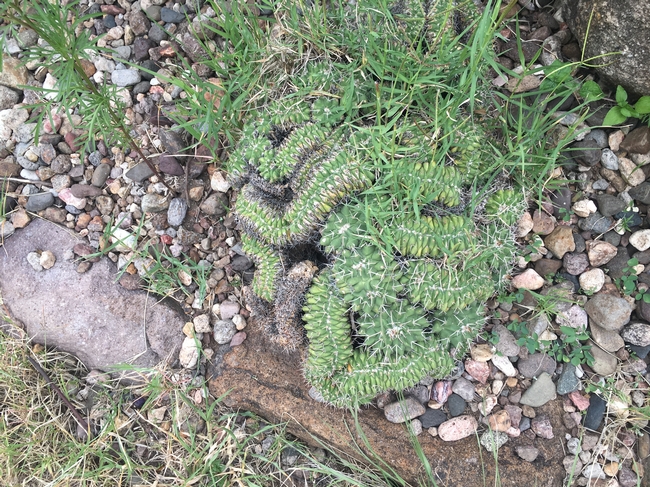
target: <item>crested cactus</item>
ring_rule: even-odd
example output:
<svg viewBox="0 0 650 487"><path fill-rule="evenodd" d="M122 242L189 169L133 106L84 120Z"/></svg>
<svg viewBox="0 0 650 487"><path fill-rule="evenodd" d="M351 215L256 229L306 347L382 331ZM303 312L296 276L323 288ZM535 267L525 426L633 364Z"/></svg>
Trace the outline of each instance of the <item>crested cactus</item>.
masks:
<svg viewBox="0 0 650 487"><path fill-rule="evenodd" d="M483 302L501 286L516 249L511 230L526 201L521 192L511 189L488 189L480 202L475 198L475 189L493 184L489 158L485 156L487 133L468 116L459 129L447 126L434 129L409 114L381 132L373 132L367 109L386 94L386 87L362 66L347 76L339 64L321 61L308 63L293 77L291 96L269 102L256 118L243 127L241 140L227 163L229 181L241 190L234 209L242 234L243 249L257 263L253 286L245 291L247 303L261 320L272 341L290 351L307 341L304 375L328 403L344 407L369 403L379 391L411 387L429 373L442 378L449 373L484 325ZM396 0L390 12L401 35L397 44L435 46L439 33L460 21L452 1ZM299 250L306 245L323 257L319 269ZM356 21L376 14L372 4ZM346 123L355 117L359 124Z"/></svg>

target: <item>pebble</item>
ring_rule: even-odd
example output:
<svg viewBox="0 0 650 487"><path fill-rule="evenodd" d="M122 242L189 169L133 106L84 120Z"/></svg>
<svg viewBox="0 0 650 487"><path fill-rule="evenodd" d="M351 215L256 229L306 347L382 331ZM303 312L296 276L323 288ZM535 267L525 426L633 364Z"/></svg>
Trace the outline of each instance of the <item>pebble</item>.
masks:
<svg viewBox="0 0 650 487"><path fill-rule="evenodd" d="M556 388L549 374L544 372L539 375L536 381L534 381L530 388L526 390L519 401L521 404L533 407L539 407L556 398Z"/></svg>
<svg viewBox="0 0 650 487"><path fill-rule="evenodd" d="M609 217L605 217L598 212L594 212L586 218L579 220L578 225L580 229L591 232L597 234L603 234L610 230L614 225L614 220Z"/></svg>
<svg viewBox="0 0 650 487"><path fill-rule="evenodd" d="M554 438L553 429L549 418L545 415L541 415L531 420L531 428L535 433L538 436L544 439L550 439Z"/></svg>
<svg viewBox="0 0 650 487"><path fill-rule="evenodd" d="M476 390L474 384L466 379L460 376L454 383L452 387L452 391L456 394L461 397L466 401L470 402L474 400Z"/></svg>
<svg viewBox="0 0 650 487"><path fill-rule="evenodd" d="M629 243L639 251L644 251L650 248L650 229L645 229L634 232L629 239Z"/></svg>
<svg viewBox="0 0 650 487"><path fill-rule="evenodd" d="M38 272L43 271L43 268L40 263L40 254L37 252L29 252L26 257L27 262L28 262L33 269Z"/></svg>
<svg viewBox="0 0 650 487"><path fill-rule="evenodd" d="M39 193L31 195L28 199L25 209L30 212L38 212L47 208L54 204L54 197L52 193L47 192L45 193Z"/></svg>
<svg viewBox="0 0 650 487"><path fill-rule="evenodd" d="M570 227L564 226L557 226L544 240L545 247L553 253L558 259L562 259L567 252L573 252L575 249L575 242L573 237L573 233Z"/></svg>
<svg viewBox="0 0 650 487"><path fill-rule="evenodd" d="M524 212L518 221L517 226L515 233L515 237L521 238L525 237L533 228L534 225L533 220L529 212Z"/></svg>
<svg viewBox="0 0 650 487"><path fill-rule="evenodd" d="M200 206L201 211L211 216L219 217L220 216L225 216L228 211L229 202L226 194L222 193L214 193L208 197Z"/></svg>
<svg viewBox="0 0 650 487"><path fill-rule="evenodd" d="M111 74L111 79L112 83L119 87L124 87L131 86L135 85L141 81L141 75L139 71L135 69L114 69Z"/></svg>
<svg viewBox="0 0 650 487"><path fill-rule="evenodd" d="M555 372L556 365L556 361L551 357L546 354L537 352L538 353L531 354L527 357L519 360L517 365L518 365L519 372L523 377L530 378L536 377L543 373L551 375Z"/></svg>
<svg viewBox="0 0 650 487"><path fill-rule="evenodd" d="M603 149L601 156L601 164L606 168L613 171L617 171L619 169L618 158L614 152L610 149Z"/></svg>
<svg viewBox="0 0 650 487"><path fill-rule="evenodd" d="M210 326L210 318L208 314L197 315L193 320L194 328L197 333L209 333L213 330Z"/></svg>
<svg viewBox="0 0 650 487"><path fill-rule="evenodd" d="M583 273L579 276L580 287L587 293L592 294L596 293L601 290L605 282L605 274L600 268L596 268L590 270Z"/></svg>
<svg viewBox="0 0 650 487"><path fill-rule="evenodd" d="M577 201L572 207L573 212L579 217L585 218L597 211L597 207L593 201L588 199Z"/></svg>
<svg viewBox="0 0 650 487"><path fill-rule="evenodd" d="M612 216L626 209L627 203L617 196L606 194L602 194L600 195L596 195L595 197L597 204L598 210L602 215L607 217Z"/></svg>
<svg viewBox="0 0 650 487"><path fill-rule="evenodd" d="M592 346L591 350L590 350L594 358L594 363L591 367L594 372L604 377L614 374L617 370L618 362L616 356L604 351L591 340L588 344Z"/></svg>
<svg viewBox="0 0 650 487"><path fill-rule="evenodd" d="M624 327L621 332L621 336L625 342L638 347L645 347L650 345L650 325L640 322L634 322Z"/></svg>
<svg viewBox="0 0 650 487"><path fill-rule="evenodd" d="M223 319L216 322L213 327L213 332L214 340L219 344L225 344L229 343L237 331L236 327L233 321L229 319Z"/></svg>
<svg viewBox="0 0 650 487"><path fill-rule="evenodd" d="M631 186L637 186L645 181L645 175L642 169L636 165L633 161L629 159L624 157L619 157L619 171L622 178Z"/></svg>
<svg viewBox="0 0 650 487"><path fill-rule="evenodd" d="M183 222L187 213L188 207L187 202L182 198L173 198L169 204L167 212L167 220L170 226L175 227L180 226Z"/></svg>
<svg viewBox="0 0 650 487"><path fill-rule="evenodd" d="M431 399L435 401L437 404L444 405L452 393L451 385L452 386L451 381L438 381L433 384L431 391Z"/></svg>
<svg viewBox="0 0 650 487"><path fill-rule="evenodd" d="M99 164L94 171L91 180L91 184L97 188L101 188L105 183L110 174L111 170L111 166L108 164Z"/></svg>
<svg viewBox="0 0 650 487"><path fill-rule="evenodd" d="M407 397L402 401L394 402L385 406L384 410L384 414L387 420L392 423L403 423L423 415L425 412L425 407L417 400L411 397Z"/></svg>
<svg viewBox="0 0 650 487"><path fill-rule="evenodd" d="M626 136L620 144L620 149L631 153L644 154L650 152L650 128L646 126L644 127L640 127L633 130Z"/></svg>
<svg viewBox="0 0 650 487"><path fill-rule="evenodd" d="M587 252L590 264L595 267L598 267L608 263L610 261L616 256L617 251L617 247L605 241L596 240L587 242Z"/></svg>
<svg viewBox="0 0 650 487"><path fill-rule="evenodd" d="M478 362L468 358L465 362L465 370L469 375L483 384L486 384L490 372L490 368L488 364L484 362Z"/></svg>
<svg viewBox="0 0 650 487"><path fill-rule="evenodd" d="M610 295L601 293L596 295L587 301L585 305L585 310L592 321L599 326L607 330L618 331L629 322L632 310L632 307L625 299Z"/></svg>
<svg viewBox="0 0 650 487"><path fill-rule="evenodd" d="M644 182L637 186L630 189L628 193L633 199L644 204L649 205L650 203L650 183Z"/></svg>
<svg viewBox="0 0 650 487"><path fill-rule="evenodd" d="M583 476L589 479L605 479L606 476L601 465L597 463L591 463L585 467L582 471Z"/></svg>
<svg viewBox="0 0 650 487"><path fill-rule="evenodd" d="M177 12L171 9L164 7L162 7L160 11L160 17L163 22L168 23L182 23L185 19L185 14Z"/></svg>
<svg viewBox="0 0 650 487"><path fill-rule="evenodd" d="M564 395L577 390L580 384L580 381L576 374L576 367L572 364L568 363L563 365L563 369L558 379L556 387L556 392L561 395Z"/></svg>
<svg viewBox="0 0 650 487"><path fill-rule="evenodd" d="M147 179L154 175L154 173L146 162L140 162L131 168L126 172L124 176L129 179L135 182L140 183L144 182Z"/></svg>
<svg viewBox="0 0 650 487"><path fill-rule="evenodd" d="M517 375L517 371L510 360L509 360L507 356L501 355L496 355L492 357L492 362L495 367L508 377L514 377Z"/></svg>
<svg viewBox="0 0 650 487"><path fill-rule="evenodd" d="M577 253L569 252L564 255L563 260L563 265L567 273L572 275L577 276L581 274L586 270L589 265L589 261L587 255L583 253Z"/></svg>
<svg viewBox="0 0 650 487"><path fill-rule="evenodd" d="M40 257L39 262L43 269L49 269L53 267L56 261L56 257L54 255L50 250L46 250L41 253Z"/></svg>
<svg viewBox="0 0 650 487"><path fill-rule="evenodd" d="M532 232L541 235L547 235L551 233L555 227L556 222L554 218L543 211L537 210L533 213L533 225Z"/></svg>
<svg viewBox="0 0 650 487"><path fill-rule="evenodd" d="M478 424L476 420L473 416L465 415L463 416L455 417L441 424L438 428L438 436L444 441L455 441L474 435L478 427Z"/></svg>
<svg viewBox="0 0 650 487"><path fill-rule="evenodd" d="M620 487L634 487L639 485L639 479L636 473L631 469L626 467L622 467L619 472L618 479Z"/></svg>
<svg viewBox="0 0 650 487"><path fill-rule="evenodd" d="M624 342L620 335L615 331L608 331L592 323L590 324L591 338L604 350L613 353L624 347Z"/></svg>
<svg viewBox="0 0 650 487"><path fill-rule="evenodd" d="M229 346L232 347L238 346L242 344L245 340L247 338L247 334L245 332L241 331L235 334L231 340Z"/></svg>
<svg viewBox="0 0 650 487"><path fill-rule="evenodd" d="M447 402L447 406L449 413L451 417L456 417L462 415L466 408L467 404L465 400L460 396L454 393L448 398Z"/></svg>
<svg viewBox="0 0 650 487"><path fill-rule="evenodd" d="M515 448L516 454L522 459L528 462L534 462L539 455L539 451L536 447L528 445L528 446L524 445L520 445Z"/></svg>
<svg viewBox="0 0 650 487"><path fill-rule="evenodd" d="M237 314L233 316L232 320L235 325L237 330L240 331L246 328L247 324L246 320L242 315L238 314Z"/></svg>
<svg viewBox="0 0 650 487"><path fill-rule="evenodd" d="M184 169L174 156L166 154L161 154L159 158L158 165L159 170L163 173L176 176L180 176L184 175Z"/></svg>
<svg viewBox="0 0 650 487"><path fill-rule="evenodd" d="M143 213L156 213L161 212L167 209L169 205L169 200L165 196L157 194L147 194L142 197L141 202L141 209Z"/></svg>
<svg viewBox="0 0 650 487"><path fill-rule="evenodd" d="M496 453L497 450L507 442L509 437L506 433L498 431L493 431L487 430L481 435L480 439L480 443L488 452L492 453Z"/></svg>
<svg viewBox="0 0 650 487"><path fill-rule="evenodd" d="M473 344L470 348L470 354L473 360L480 362L486 362L490 360L494 355L492 346L489 344Z"/></svg>
<svg viewBox="0 0 650 487"><path fill-rule="evenodd" d="M506 432L512 425L510 416L507 410L502 410L490 415L488 418L488 425L492 431Z"/></svg>
<svg viewBox="0 0 650 487"><path fill-rule="evenodd" d="M570 393L569 392L568 397L573 404L574 404L579 411L585 411L589 406L589 399L584 396L578 391L574 391Z"/></svg>
<svg viewBox="0 0 650 487"><path fill-rule="evenodd" d="M563 465L568 475L577 476L578 472L580 472L582 468L583 464L579 457L571 455L563 457Z"/></svg>
<svg viewBox="0 0 650 487"><path fill-rule="evenodd" d="M4 219L0 220L0 245L2 244L2 240L10 236L14 233L16 227L15 227L13 223L9 222Z"/></svg>
<svg viewBox="0 0 650 487"><path fill-rule="evenodd" d="M504 326L499 324L498 324L492 328L492 332L498 337L498 341L495 346L496 350L505 356L516 356L519 352L519 345L517 345L515 336Z"/></svg>
<svg viewBox="0 0 650 487"><path fill-rule="evenodd" d="M544 279L534 270L529 268L521 274L515 276L512 280L512 284L515 288L519 289L534 290L540 289L544 284Z"/></svg>
<svg viewBox="0 0 650 487"><path fill-rule="evenodd" d="M418 417L422 425L422 427L426 428L437 427L448 419L446 413L440 409L427 408L424 414Z"/></svg>
<svg viewBox="0 0 650 487"><path fill-rule="evenodd" d="M182 367L187 368L193 368L197 364L199 356L199 352L195 338L186 337L183 342L179 354L179 361Z"/></svg>
<svg viewBox="0 0 650 487"><path fill-rule="evenodd" d="M228 320L232 319L235 315L239 313L241 308L237 302L229 301L228 300L221 303L219 312L222 320Z"/></svg>

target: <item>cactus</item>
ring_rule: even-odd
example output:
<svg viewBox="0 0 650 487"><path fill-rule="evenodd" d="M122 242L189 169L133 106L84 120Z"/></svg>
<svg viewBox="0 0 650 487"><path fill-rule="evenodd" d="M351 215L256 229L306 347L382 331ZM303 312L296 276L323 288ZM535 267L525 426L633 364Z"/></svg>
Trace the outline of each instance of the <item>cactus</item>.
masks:
<svg viewBox="0 0 650 487"><path fill-rule="evenodd" d="M241 140L227 162L228 179L241 190L234 209L241 230L244 251L255 261L256 271L252 287L245 290L246 303L256 313L272 341L288 351L307 343L303 374L329 404L350 408L369 402L381 391L411 387L429 373L442 378L449 373L484 325L483 303L501 286L516 249L511 230L526 201L521 192L506 187L487 189L479 202L473 193L492 179L484 130L468 116L458 127L446 126L434 131L413 116L406 116L383 132L373 132L371 124L345 122L356 117L365 121L366 109L386 94L386 87L360 68L350 78L336 62L309 62L292 80L294 91L287 97L272 101L243 127ZM440 30L458 21L451 1L396 0L390 12L403 35L394 43L435 45ZM327 260L318 269L297 250L303 247L317 248ZM359 0L360 11L366 5L368 15L374 15L374 4Z"/></svg>

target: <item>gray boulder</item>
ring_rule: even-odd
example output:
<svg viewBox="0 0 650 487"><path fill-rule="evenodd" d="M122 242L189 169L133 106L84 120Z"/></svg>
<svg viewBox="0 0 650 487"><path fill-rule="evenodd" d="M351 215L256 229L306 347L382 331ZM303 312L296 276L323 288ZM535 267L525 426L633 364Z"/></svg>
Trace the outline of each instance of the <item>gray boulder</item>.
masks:
<svg viewBox="0 0 650 487"><path fill-rule="evenodd" d="M601 65L597 70L605 81L613 86L621 85L630 93L641 95L650 94L650 29L650 11L646 2L635 0L563 0L564 19L573 33L577 37L579 44L583 45L587 36L584 59L592 59L589 63ZM603 54L620 53L601 57Z"/></svg>

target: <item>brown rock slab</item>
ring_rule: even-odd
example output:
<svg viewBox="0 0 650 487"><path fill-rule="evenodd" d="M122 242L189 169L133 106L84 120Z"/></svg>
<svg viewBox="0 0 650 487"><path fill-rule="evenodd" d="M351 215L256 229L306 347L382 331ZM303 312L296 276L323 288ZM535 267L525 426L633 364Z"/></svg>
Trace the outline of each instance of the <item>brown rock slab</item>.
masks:
<svg viewBox="0 0 650 487"><path fill-rule="evenodd" d="M37 219L5 241L4 250L0 254L0 291L12 317L24 324L28 335L37 342L60 348L77 356L90 368L109 369L114 365L127 362L141 366L152 367L170 354L175 358L182 340L181 330L185 321L182 314L143 291L126 290L116 282L116 269L113 263L105 258L96 263L85 274L78 274L76 260L65 260L64 254L80 242L72 233L52 223ZM51 269L37 273L27 262L26 255L37 249L50 249L57 261Z"/></svg>
<svg viewBox="0 0 650 487"><path fill-rule="evenodd" d="M309 385L305 383L302 373L301 350L291 355L273 347L261 333L259 324L251 318L247 327L248 337L244 343L226 353L208 372L210 392L216 396L225 395L224 403L230 407L251 411L272 422L288 422L287 431L316 447L320 441L362 460L357 445L372 459L376 458L363 444L351 413L314 401L309 395ZM476 466L482 464L475 434L454 442L445 442L431 435L419 435L418 440L436 475L438 485L462 487L494 483L496 467L503 486L519 486L523 477L532 485L561 485L564 474L561 455L557 453L562 451L561 439L567 431L562 422L562 401L552 401L538 410L550 418L556 438L538 443L539 455L543 460L531 464L520 460L515 454L515 448L530 441L523 437L510 439L508 444L513 446L499 451L498 465L483 453L484 471ZM358 411L358 425L376 454L398 472L405 481L418 485L418 478L428 485L423 470L403 425L389 423L380 409L369 407Z"/></svg>

